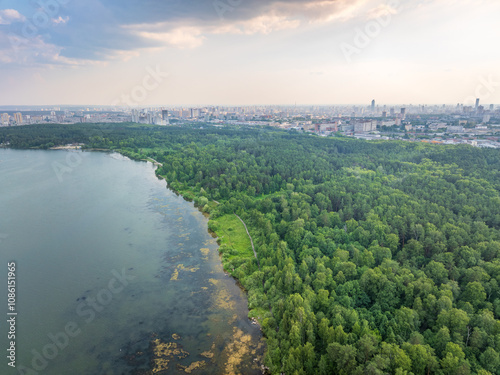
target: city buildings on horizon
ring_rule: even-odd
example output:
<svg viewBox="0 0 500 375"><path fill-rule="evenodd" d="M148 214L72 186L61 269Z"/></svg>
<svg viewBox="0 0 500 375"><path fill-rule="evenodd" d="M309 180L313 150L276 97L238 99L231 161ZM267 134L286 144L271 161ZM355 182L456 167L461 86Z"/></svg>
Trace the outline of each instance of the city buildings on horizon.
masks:
<svg viewBox="0 0 500 375"><path fill-rule="evenodd" d="M214 126L270 126L283 129L314 133L324 136L339 134L366 139L412 139L416 137L436 143L467 143L475 146L500 148L500 106L492 104L486 106L480 105L480 99L476 100L474 107L460 104L454 105L401 105L397 106L377 105L375 99L365 105L300 106L295 105L281 106L251 106L153 107L138 108L77 106L33 107L0 107L0 126L14 126L36 124L113 123L128 122L164 126L194 124L210 124Z"/></svg>

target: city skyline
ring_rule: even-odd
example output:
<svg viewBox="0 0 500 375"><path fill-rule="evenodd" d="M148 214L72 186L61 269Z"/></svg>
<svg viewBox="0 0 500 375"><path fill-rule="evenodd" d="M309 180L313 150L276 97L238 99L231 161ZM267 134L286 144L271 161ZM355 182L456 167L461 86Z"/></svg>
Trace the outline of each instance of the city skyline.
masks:
<svg viewBox="0 0 500 375"><path fill-rule="evenodd" d="M135 1L92 0L82 3L72 0L44 0L21 3L10 0L2 0L0 7L0 105L64 105L145 106L162 105L178 106L229 105L367 105L374 99L377 105L396 103L419 105L460 104L474 107L478 97L484 105L500 103L500 52L494 48L500 32L495 23L500 4L490 1L445 1L427 0L416 3L405 1L264 1L234 0L179 2L150 0L146 4Z"/></svg>

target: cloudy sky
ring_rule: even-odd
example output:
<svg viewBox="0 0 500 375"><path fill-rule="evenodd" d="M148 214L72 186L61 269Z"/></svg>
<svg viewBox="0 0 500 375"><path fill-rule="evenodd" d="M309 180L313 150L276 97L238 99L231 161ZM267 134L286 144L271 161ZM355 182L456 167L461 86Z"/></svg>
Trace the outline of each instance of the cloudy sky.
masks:
<svg viewBox="0 0 500 375"><path fill-rule="evenodd" d="M499 23L500 1L496 0L231 0L0 0L0 105L113 104L153 105L258 104L365 104L374 99L380 104L443 104L468 103L478 95L484 104L500 103L500 28Z"/></svg>

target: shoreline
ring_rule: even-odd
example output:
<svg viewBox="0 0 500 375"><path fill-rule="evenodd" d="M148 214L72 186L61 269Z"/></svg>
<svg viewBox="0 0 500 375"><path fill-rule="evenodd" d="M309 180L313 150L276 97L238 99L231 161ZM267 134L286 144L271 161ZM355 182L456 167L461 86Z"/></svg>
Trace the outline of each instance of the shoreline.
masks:
<svg viewBox="0 0 500 375"><path fill-rule="evenodd" d="M208 221L207 224L207 231L212 237L216 239L218 246L218 253L220 262L224 273L232 278L240 289L245 293L245 297L247 304L248 314L252 311L249 307L248 300L248 291L241 282L240 279L233 275L225 269L222 259L223 252L221 252L221 248L219 240L220 238L219 234L208 227ZM201 206L196 204L193 199L185 196L179 191L174 189L167 180L166 177L156 173L158 169L158 165L163 165L157 162L155 171L155 175L161 180L165 180L168 189L178 196L180 196L187 202L193 203L194 207L198 209L199 212L209 220L211 220L211 214L203 211ZM260 271L260 262L255 251L253 240L245 223L238 215L234 214L241 222L244 227L249 239L251 243L252 249L254 256L257 261L259 269ZM262 329L262 325L259 319L255 317L250 318L247 314L247 318L251 323L253 325L257 325L262 335L262 337L265 341L266 338ZM218 201L212 200L217 205L221 204ZM150 162L149 160L142 159L138 161L145 161Z"/></svg>
<svg viewBox="0 0 500 375"><path fill-rule="evenodd" d="M229 281L232 285L236 285L240 291L246 293L242 296L241 307L241 322L253 327L252 334L258 339L257 344L261 345L256 348L261 351L257 357L252 357L248 360L242 361L240 366L249 366L253 363L252 360L259 364L259 369L263 364L263 359L267 350L266 339L264 335L260 324L255 328L256 321L249 316L250 309L249 308L248 291L244 288L239 279L227 272L222 261L222 254L220 250L220 244L217 243L218 260L214 260L225 276L230 276L234 284ZM186 201L194 204L190 207L196 208L207 220L204 223L207 233L216 240L219 238L217 234L209 229L208 224L208 220L210 220L210 214L202 211L203 207L198 205L193 199L190 199L180 192L176 190L170 185L165 176L158 173L159 169L162 164L156 161L156 163L146 159L136 158L126 152L122 152L118 150L106 149L80 149L80 152L88 151L101 152L108 154L116 153L128 159L135 161L142 161L153 164L155 176L160 180L165 180L165 185L161 184L175 194L182 197ZM59 151L63 150L69 152L75 149L67 148L53 148L40 151ZM234 336L231 340L231 343L235 342L237 345L243 345L243 342L238 341L238 337ZM213 251L211 256L216 256ZM235 299L230 300L235 302ZM261 373L260 368L258 372ZM6 147L12 149L11 147Z"/></svg>
<svg viewBox="0 0 500 375"><path fill-rule="evenodd" d="M71 146L73 145L68 145L66 146L60 146L50 147L49 150L77 150L82 149L82 146L80 145Z"/></svg>
<svg viewBox="0 0 500 375"><path fill-rule="evenodd" d="M251 325L255 325L258 327L261 337L260 341L264 346L264 350L258 362L260 363L260 370L262 374L269 374L268 369L264 364L263 360L267 352L266 337L262 328L261 322L255 317L250 318L249 314L251 311L249 307L248 291L237 277L234 276L225 269L222 259L222 254L219 239L219 235L208 227L208 220L206 226L207 232L217 241L219 262L225 275L231 277L234 281L236 286L244 293L245 297L247 314L246 318L250 323ZM160 180L165 180L167 189L177 195L182 197L186 202L193 203L193 205L203 216L209 220L211 219L211 214L207 212L202 211L202 206L196 204L193 199L188 198L180 192L176 190L171 186L166 177L157 173L159 167L164 165L156 161L154 163L146 159L140 159L138 160L122 154L118 151L114 151L124 156L131 158L130 160L150 162L156 167L154 170L156 177ZM250 240L252 244L252 249L259 266L260 271L260 263L254 248L253 241L246 225L238 215L234 214L243 224ZM218 201L212 200L216 205L220 204Z"/></svg>
<svg viewBox="0 0 500 375"><path fill-rule="evenodd" d="M195 202L193 197L188 196L172 187L172 186L165 177L158 173L158 168L164 165L151 158L147 157L146 159L136 157L120 150L91 148L87 149L79 147L81 148L75 149L84 152L85 151L111 153L117 153L131 160L141 162L152 163L155 168L154 169L155 176L160 180L165 180L167 189L177 195L182 197L186 201L192 203L195 208L206 218L211 221L211 213L202 211L202 207ZM233 275L225 269L224 264L222 260L223 252L221 252L220 237L215 231L210 230L207 223L207 231L212 237L216 239L218 246L218 250L219 260L224 273L232 278L241 291L245 293L246 305L249 314L251 311L248 304L248 290L243 285L239 278ZM250 318L247 313L247 318L251 324L258 326L263 339L265 338L261 323L258 319L254 317ZM252 244L252 248L255 258L259 264L259 270L260 268L260 263L253 246L253 240L246 225L240 217L237 215L235 216L242 222ZM55 150L75 150L74 148L68 148L65 146L57 146L46 151ZM210 200L217 205L221 203L214 200Z"/></svg>

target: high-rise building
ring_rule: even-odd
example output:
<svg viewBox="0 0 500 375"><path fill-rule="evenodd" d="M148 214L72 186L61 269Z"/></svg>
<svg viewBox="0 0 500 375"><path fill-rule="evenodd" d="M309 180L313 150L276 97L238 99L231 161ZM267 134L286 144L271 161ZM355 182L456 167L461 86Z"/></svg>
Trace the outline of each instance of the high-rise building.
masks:
<svg viewBox="0 0 500 375"><path fill-rule="evenodd" d="M475 109L477 112L479 105L479 103L480 99L478 98L476 98Z"/></svg>
<svg viewBox="0 0 500 375"><path fill-rule="evenodd" d="M401 108L401 118L404 120L406 117L406 108Z"/></svg>
<svg viewBox="0 0 500 375"><path fill-rule="evenodd" d="M494 105L492 104L490 104L489 109L491 111L495 110L494 109Z"/></svg>
<svg viewBox="0 0 500 375"><path fill-rule="evenodd" d="M385 111L382 112L382 117L385 118L387 117L387 112Z"/></svg>
<svg viewBox="0 0 500 375"><path fill-rule="evenodd" d="M162 110L162 120L168 120L168 110Z"/></svg>
<svg viewBox="0 0 500 375"><path fill-rule="evenodd" d="M133 109L132 112L132 122L137 123L139 123L139 111L137 109Z"/></svg>
<svg viewBox="0 0 500 375"><path fill-rule="evenodd" d="M9 119L10 117L8 113L3 113L1 116L1 125L4 126L8 126L9 124Z"/></svg>
<svg viewBox="0 0 500 375"><path fill-rule="evenodd" d="M393 116L395 115L395 110L396 109L392 108L390 110L390 115Z"/></svg>
<svg viewBox="0 0 500 375"><path fill-rule="evenodd" d="M196 108L193 108L189 111L191 111L191 115L190 117L194 118L198 118L200 115L200 111L201 113L200 109Z"/></svg>
<svg viewBox="0 0 500 375"><path fill-rule="evenodd" d="M19 113L14 113L14 121L19 125L23 123L23 120L22 113L18 112Z"/></svg>
<svg viewBox="0 0 500 375"><path fill-rule="evenodd" d="M375 111L375 100L372 100L371 105L371 110L373 114Z"/></svg>

